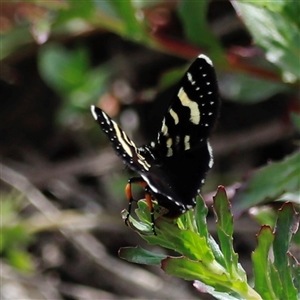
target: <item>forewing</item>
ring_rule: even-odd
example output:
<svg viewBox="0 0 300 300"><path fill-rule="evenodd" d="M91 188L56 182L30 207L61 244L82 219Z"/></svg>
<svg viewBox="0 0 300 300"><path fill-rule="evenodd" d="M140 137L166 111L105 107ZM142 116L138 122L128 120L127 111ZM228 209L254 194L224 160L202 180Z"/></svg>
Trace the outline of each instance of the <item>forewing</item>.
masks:
<svg viewBox="0 0 300 300"><path fill-rule="evenodd" d="M154 143L154 148L160 151L163 156L170 157L175 154L187 150L191 149L197 146L201 143L206 143L209 135L215 125L219 110L220 103L216 76L213 65L210 59L204 55L199 55L187 71L181 81L177 93L173 99L167 113L163 119L162 126L157 138L157 143Z"/></svg>
<svg viewBox="0 0 300 300"><path fill-rule="evenodd" d="M147 172L150 168L150 164L146 160L144 156L139 152L135 144L117 124L103 111L99 108L91 105L91 111L93 116L100 126L102 130L108 137L117 155L121 157L124 163L130 168L140 174Z"/></svg>

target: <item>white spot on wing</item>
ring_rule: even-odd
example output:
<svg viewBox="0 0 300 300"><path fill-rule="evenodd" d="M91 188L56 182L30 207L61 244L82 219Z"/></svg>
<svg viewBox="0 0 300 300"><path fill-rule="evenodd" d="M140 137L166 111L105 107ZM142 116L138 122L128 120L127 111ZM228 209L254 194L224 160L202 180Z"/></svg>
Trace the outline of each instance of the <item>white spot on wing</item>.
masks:
<svg viewBox="0 0 300 300"><path fill-rule="evenodd" d="M203 59L210 65L213 66L213 64L210 58L209 59L206 55L202 54L198 56L198 58Z"/></svg>
<svg viewBox="0 0 300 300"><path fill-rule="evenodd" d="M161 131L164 136L167 136L168 134L168 128L165 124L165 117L163 120Z"/></svg>
<svg viewBox="0 0 300 300"><path fill-rule="evenodd" d="M178 96L180 100L182 105L188 107L190 110L190 121L195 124L198 125L200 122L200 113L199 108L197 103L193 101L191 101L186 93L182 87L179 91Z"/></svg>
<svg viewBox="0 0 300 300"><path fill-rule="evenodd" d="M209 168L213 168L212 167L214 163L213 157L213 153L212 148L209 142L207 142L208 149L210 157L209 166Z"/></svg>
<svg viewBox="0 0 300 300"><path fill-rule="evenodd" d="M111 122L112 121L114 123L106 114L107 113L102 112L103 117L106 119L107 124L110 124Z"/></svg>
<svg viewBox="0 0 300 300"><path fill-rule="evenodd" d="M169 112L173 119L174 119L175 125L179 123L179 118L176 112L172 109L171 108Z"/></svg>
<svg viewBox="0 0 300 300"><path fill-rule="evenodd" d="M99 119L98 118L98 117L95 111L95 106L93 105L91 105L91 112L95 120Z"/></svg>
<svg viewBox="0 0 300 300"><path fill-rule="evenodd" d="M113 121L112 122L112 123L114 127L118 140L120 143L122 147L129 156L131 157L133 156L130 146L129 146L127 141L125 141L120 130L120 129L117 124ZM126 138L128 137L124 134L124 135ZM132 144L131 142L130 144Z"/></svg>
<svg viewBox="0 0 300 300"><path fill-rule="evenodd" d="M184 138L184 146L185 150L191 149L190 148L190 136L188 135L187 134Z"/></svg>
<svg viewBox="0 0 300 300"><path fill-rule="evenodd" d="M193 81L193 79L191 73L188 72L187 75L188 79L191 83L193 85L197 82Z"/></svg>
<svg viewBox="0 0 300 300"><path fill-rule="evenodd" d="M152 182L150 182L148 177L142 174L140 174L141 176L144 180L149 186L154 193L159 193L158 189L153 185L150 183Z"/></svg>
<svg viewBox="0 0 300 300"><path fill-rule="evenodd" d="M167 155L167 157L171 157L173 155L173 151L172 148L168 148Z"/></svg>

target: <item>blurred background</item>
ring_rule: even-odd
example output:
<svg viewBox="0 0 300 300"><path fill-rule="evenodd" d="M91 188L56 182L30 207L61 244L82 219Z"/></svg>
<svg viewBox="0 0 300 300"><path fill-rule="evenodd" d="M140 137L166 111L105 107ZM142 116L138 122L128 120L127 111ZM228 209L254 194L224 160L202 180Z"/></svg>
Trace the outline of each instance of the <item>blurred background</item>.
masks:
<svg viewBox="0 0 300 300"><path fill-rule="evenodd" d="M159 268L129 264L117 257L119 247L140 245L154 251L165 253L163 249L148 245L136 234L124 225L120 213L127 205L124 188L128 178L133 175L116 155L90 113L90 104L100 107L117 122L139 146L155 138L165 112L176 89L176 84L195 57L200 53L206 54L213 60L217 73L222 101L222 108L218 124L211 139L216 162L201 191L210 209L217 185L224 185L231 199L235 218L235 249L251 280L252 274L250 256L256 244L255 235L259 229L260 224L272 219L273 209L282 205L252 207L282 198L299 204L299 150L300 106L299 102L300 56L300 4L296 1L281 2L217 1L93 1L57 0L2 2L0 10L1 38L1 123L0 127L1 153L1 294L2 299L212 299L193 290L192 283L165 275ZM250 190L251 198L247 184L260 169L275 162L280 165L275 172L270 172L265 180ZM215 233L213 213L209 212L208 221L211 235ZM263 188L271 182L271 192L262 193ZM286 180L281 186L275 182L283 176ZM135 198L143 197L142 191L137 188ZM292 173L284 173L285 168L292 168Z"/></svg>

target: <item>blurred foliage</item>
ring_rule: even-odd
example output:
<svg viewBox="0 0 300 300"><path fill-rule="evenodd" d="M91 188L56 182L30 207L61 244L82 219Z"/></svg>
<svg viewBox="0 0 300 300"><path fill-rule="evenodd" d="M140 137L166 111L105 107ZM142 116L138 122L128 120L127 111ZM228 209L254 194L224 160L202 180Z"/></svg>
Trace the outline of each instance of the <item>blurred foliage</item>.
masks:
<svg viewBox="0 0 300 300"><path fill-rule="evenodd" d="M275 162L260 169L250 176L244 184L238 191L234 198L234 211L239 213L252 207L264 202L268 202L277 200L290 201L300 204L299 184L300 164L300 152L296 152L296 153L285 158L285 160L279 162Z"/></svg>
<svg viewBox="0 0 300 300"><path fill-rule="evenodd" d="M107 82L110 75L109 67L103 65L98 68L91 68L89 56L86 49L82 47L77 49L68 51L60 45L54 43L43 46L39 52L39 70L41 75L51 88L57 92L65 100L60 112L60 116L59 118L61 121L66 120L68 116L78 113L80 114L88 108L91 104L96 102L100 95L106 91L105 85Z"/></svg>
<svg viewBox="0 0 300 300"><path fill-rule="evenodd" d="M271 1L250 1L239 1L233 2L234 6L241 16L247 27L251 33L256 43L265 50L266 58L280 69L285 80L293 82L300 79L299 57L300 53L299 47L300 35L300 28L299 17L300 5L299 1L279 1L275 2Z"/></svg>
<svg viewBox="0 0 300 300"><path fill-rule="evenodd" d="M27 247L32 240L32 237L24 226L22 226L22 219L19 215L19 212L22 206L22 202L21 197L13 193L6 195L2 195L1 204L1 216L0 247L0 251L1 257L4 257L10 264L12 266L23 272L29 272L33 271L34 267L33 261L30 255L27 251Z"/></svg>
<svg viewBox="0 0 300 300"><path fill-rule="evenodd" d="M178 13L183 26L186 40L192 44L200 47L204 47L210 54L211 58L215 61L221 57L224 53L221 45L219 41L216 37L211 31L208 25L207 20L207 13L208 9L209 1L206 0L202 1L183 1L179 3L178 9Z"/></svg>
<svg viewBox="0 0 300 300"><path fill-rule="evenodd" d="M232 60L225 61L226 53L220 42L210 30L207 20L207 13L209 1L186 1L172 7L182 22L184 34L186 41L199 48L192 48L187 44L184 48L180 43L172 42L169 46L161 32L165 28L160 28L160 24L155 22L158 13L155 6L163 5L164 1L102 1L53 1L49 3L42 3L31 0L26 2L5 3L3 7L4 13L2 18L4 25L1 37L2 44L1 59L11 56L32 43L44 44L48 39L57 39L63 36L72 36L101 29L107 30L144 45L159 50L190 58L194 57L204 49L212 58L217 68L221 68L228 71L238 69L246 74L251 66L233 65ZM255 42L266 51L266 59L271 63L267 68L265 64L260 64L257 68L257 74L260 78L264 79L264 71L272 71L276 77L278 71L282 73L285 81L293 82L299 79L299 46L296 42L300 39L298 15L294 12L299 10L298 1L278 2L274 3L268 1L254 2L232 1L234 6L242 17L253 36ZM256 78L249 80L244 80L238 85L244 88L228 89L226 96L236 100L250 98L252 103L255 99L265 100L261 95L272 95L285 87L280 84L275 88L273 83L266 80L262 80L259 87L260 95L256 95L258 89L253 89L253 82ZM5 9L15 10L20 19L11 19L5 15ZM51 62L44 61L53 59L53 55L43 57L40 67L43 71ZM85 87L85 91L94 96L95 86ZM58 56L62 58L61 48L57 47L50 50L58 52ZM52 68L60 69L59 64L53 64ZM239 81L240 77L236 76L233 81ZM74 69L80 66L75 63ZM41 53L46 51L41 47ZM64 81L69 81L67 77Z"/></svg>

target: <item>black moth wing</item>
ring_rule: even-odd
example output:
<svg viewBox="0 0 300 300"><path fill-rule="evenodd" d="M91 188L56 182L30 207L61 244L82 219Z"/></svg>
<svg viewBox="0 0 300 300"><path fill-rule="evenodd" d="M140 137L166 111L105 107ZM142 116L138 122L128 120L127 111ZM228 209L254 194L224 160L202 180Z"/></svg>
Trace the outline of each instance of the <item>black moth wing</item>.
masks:
<svg viewBox="0 0 300 300"><path fill-rule="evenodd" d="M104 111L97 107L91 105L91 111L94 118L98 123L103 131L108 137L117 155L121 157L124 163L131 169L139 174L149 185L154 193L157 192L163 195L169 199L179 201L174 193L168 184L169 179L167 174L166 174L156 167L151 165L154 160L144 148L141 149L137 148L135 144L127 135ZM151 171L153 175L150 175Z"/></svg>
<svg viewBox="0 0 300 300"><path fill-rule="evenodd" d="M161 130L158 134L156 147L164 156L169 157L176 153L191 149L198 146L202 142L206 143L209 136L215 125L219 112L220 102L217 81L215 71L212 63L210 59L204 55L199 55L189 68L180 82L178 90L172 100L169 108L162 122Z"/></svg>
<svg viewBox="0 0 300 300"><path fill-rule="evenodd" d="M147 171L150 169L150 165L142 154L139 153L135 144L126 134L104 111L99 108L92 105L91 110L93 116L100 126L102 130L108 137L114 149L118 156L120 156L125 164L134 171L138 173L142 173Z"/></svg>
<svg viewBox="0 0 300 300"><path fill-rule="evenodd" d="M162 126L155 142L152 142L146 147L156 158L158 168L152 168L151 172L147 174L148 184L152 190L156 188L155 196L161 205L170 210L166 216L174 217L195 206L195 197L200 191L200 187L204 182L207 171L212 167L213 163L212 151L208 139L209 135L214 127L218 116L220 104L216 75L211 60L204 55L200 55L189 68L180 82L179 88L162 122ZM159 173L168 175L168 188L176 198L164 197L162 195L168 194L163 185L159 186L157 183L159 177Z"/></svg>

